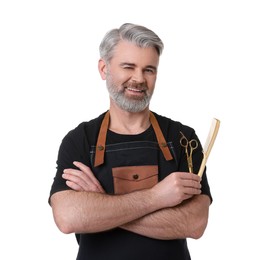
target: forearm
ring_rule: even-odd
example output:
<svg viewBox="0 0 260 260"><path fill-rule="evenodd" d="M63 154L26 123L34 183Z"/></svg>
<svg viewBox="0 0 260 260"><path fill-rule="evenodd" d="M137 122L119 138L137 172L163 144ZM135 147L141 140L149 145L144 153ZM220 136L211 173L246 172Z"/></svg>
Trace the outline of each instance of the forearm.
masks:
<svg viewBox="0 0 260 260"><path fill-rule="evenodd" d="M210 202L208 196L204 195L200 195L192 198L192 199L185 201L177 206L160 210L147 215L136 220L126 224L122 226L122 228L132 232L152 238L165 240L170 239L193 238L197 239L197 238L201 237L207 225L208 215L208 210Z"/></svg>
<svg viewBox="0 0 260 260"><path fill-rule="evenodd" d="M52 195L51 202L53 213L57 226L65 233L85 233L105 231L119 226L137 233L151 237L163 239L169 239L173 237L186 237L187 220L184 218L192 212L192 205L188 206L183 202L200 193L200 178L196 175L184 172L176 172L169 175L150 189L142 190L122 195L108 195L103 192L99 183L89 168L82 164L76 163L80 170L67 169L62 177L67 180L67 184L72 190L68 191L58 192ZM149 215L152 211L157 213ZM159 212L160 208L165 210ZM177 208L176 205L183 205Z"/></svg>
<svg viewBox="0 0 260 260"><path fill-rule="evenodd" d="M134 220L142 217L158 209L157 203L153 199L151 192L147 190L117 196L104 194L95 192L77 192L69 190L55 193L51 198L51 204L55 221L60 230L65 233L88 233L104 231L123 225Z"/></svg>

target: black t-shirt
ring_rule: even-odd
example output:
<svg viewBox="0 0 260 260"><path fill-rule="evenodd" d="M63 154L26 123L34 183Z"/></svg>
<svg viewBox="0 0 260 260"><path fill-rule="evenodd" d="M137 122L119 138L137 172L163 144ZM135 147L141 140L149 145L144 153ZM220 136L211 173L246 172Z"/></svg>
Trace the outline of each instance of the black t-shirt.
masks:
<svg viewBox="0 0 260 260"><path fill-rule="evenodd" d="M94 167L95 149L98 135L100 127L104 114L88 122L84 122L66 135L62 141L58 155L56 175L51 189L50 196L54 193L60 191L70 189L66 184L65 180L61 176L65 168L75 168L72 161L79 161L89 166L107 193L114 193L113 185L112 168L116 166L128 166L140 164L157 164L159 169L158 176L159 181L172 172L177 171L188 171L186 156L184 149L180 145L180 130L189 139L197 139L199 143L199 147L193 152L193 162L194 172L198 172L202 158L202 147L193 129L180 123L154 113L162 131L165 139L173 157L172 161L166 161L161 152L152 126L148 128L145 132L135 135L121 135L108 130L106 141L106 152L104 165L97 168ZM130 259L165 260L170 259L183 260L190 259L186 239L168 240L159 240L146 237L118 228L109 231L92 234L76 234L77 240L79 244L79 251L77 259L81 260L86 259L93 260L106 259ZM206 194L212 199L205 171L202 180L202 194ZM127 147L127 154L124 155L125 147Z"/></svg>

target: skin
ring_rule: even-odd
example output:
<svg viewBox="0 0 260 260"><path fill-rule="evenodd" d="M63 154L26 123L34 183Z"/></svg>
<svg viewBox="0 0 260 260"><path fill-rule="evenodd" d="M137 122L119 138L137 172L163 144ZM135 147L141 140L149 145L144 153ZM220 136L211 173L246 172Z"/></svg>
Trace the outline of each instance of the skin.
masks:
<svg viewBox="0 0 260 260"><path fill-rule="evenodd" d="M163 240L185 238L200 238L203 234L207 225L210 200L207 195L200 195L201 191L200 177L194 174L186 172L173 172L152 188L121 195L107 195L89 167L79 162L73 162L77 169L68 169L64 170L63 178L72 190L61 191L53 194L51 198L51 204L55 221L60 230L65 233L90 233L99 232L119 227L144 236ZM124 96L129 102L141 100L147 92L151 96L154 90L159 62L159 57L154 48L140 48L129 42L121 41L117 46L113 57L109 64L100 58L98 68L102 79L113 83L116 90L122 90ZM115 132L125 134L134 134L141 133L149 127L149 106L140 111L135 113L124 110L110 96L110 129Z"/></svg>

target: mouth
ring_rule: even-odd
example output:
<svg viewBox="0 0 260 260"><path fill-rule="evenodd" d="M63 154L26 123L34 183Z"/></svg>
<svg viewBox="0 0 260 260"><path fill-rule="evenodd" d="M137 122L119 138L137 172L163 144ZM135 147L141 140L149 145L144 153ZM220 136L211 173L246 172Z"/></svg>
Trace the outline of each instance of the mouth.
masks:
<svg viewBox="0 0 260 260"><path fill-rule="evenodd" d="M142 93L146 91L144 89L140 89L128 87L125 87L125 89L131 92L138 93Z"/></svg>

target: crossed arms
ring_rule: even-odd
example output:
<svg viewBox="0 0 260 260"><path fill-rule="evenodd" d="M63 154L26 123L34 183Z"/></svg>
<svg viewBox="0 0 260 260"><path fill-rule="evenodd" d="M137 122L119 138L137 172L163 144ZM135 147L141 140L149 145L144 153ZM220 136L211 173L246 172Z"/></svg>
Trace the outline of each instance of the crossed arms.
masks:
<svg viewBox="0 0 260 260"><path fill-rule="evenodd" d="M201 195L201 190L200 177L194 174L185 172L178 172L172 173L152 188L133 192L122 195L110 195L106 194L98 181L93 174L90 168L79 162L73 162L79 169L65 169L63 176L67 184L72 190L61 191L53 194L51 198L51 204L55 221L59 229L65 233L92 233L99 232L119 227L138 234L152 238L165 240L169 239L192 238L199 239L203 234L207 225L210 200L207 195Z"/></svg>

